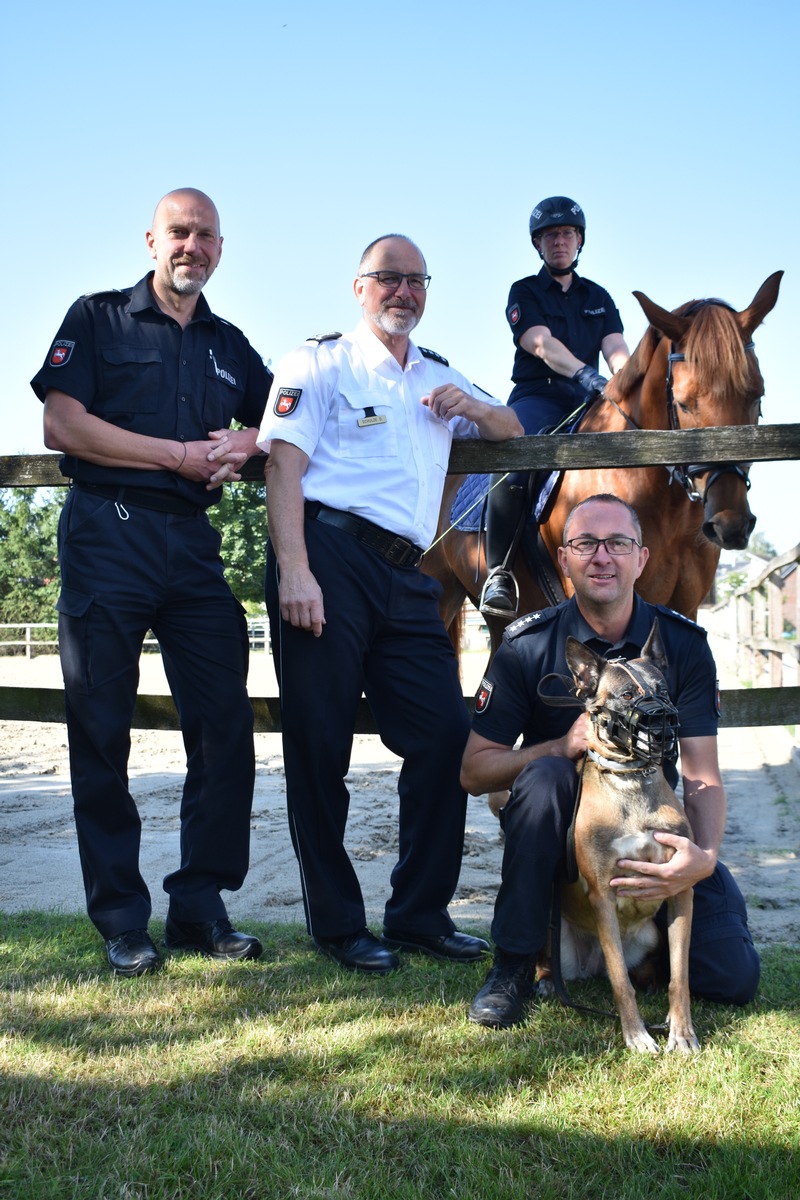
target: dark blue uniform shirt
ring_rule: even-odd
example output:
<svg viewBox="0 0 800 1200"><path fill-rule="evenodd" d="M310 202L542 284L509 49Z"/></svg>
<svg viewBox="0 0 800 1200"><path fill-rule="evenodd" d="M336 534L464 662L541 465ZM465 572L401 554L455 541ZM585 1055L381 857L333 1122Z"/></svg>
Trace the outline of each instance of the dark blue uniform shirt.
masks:
<svg viewBox="0 0 800 1200"><path fill-rule="evenodd" d="M716 669L703 628L667 607L651 605L635 595L632 619L622 641L613 646L597 636L582 616L574 598L561 605L523 616L507 627L501 645L479 689L472 729L489 741L513 747L521 734L525 746L563 737L580 714L578 708L549 706L539 697L537 689L544 676L554 673L570 676L565 654L566 637L571 635L605 658L638 658L657 616L669 666L666 675L669 694L679 713L679 737L716 736L718 723ZM665 775L673 788L677 782L675 764L665 764ZM566 693L553 679L544 686L547 694Z"/></svg>
<svg viewBox="0 0 800 1200"><path fill-rule="evenodd" d="M520 347L519 338L533 326L544 326L581 361L597 370L602 341L610 334L623 332L623 325L618 311L608 292L597 284L574 273L571 285L565 293L543 265L538 274L516 281L510 290L506 314L516 345L516 350L512 378L516 386L508 401L513 404L515 396L555 387L566 395L573 394L578 402L585 397L584 389L566 377L557 375L544 361Z"/></svg>
<svg viewBox="0 0 800 1200"><path fill-rule="evenodd" d="M204 296L200 293L192 322L184 329L158 307L149 287L152 272L132 288L89 294L78 299L69 309L44 364L31 383L36 394L43 402L50 387L76 399L91 413L116 426L143 435L186 442L206 439L210 431L227 428L234 419L246 427L259 427L273 378L240 329L212 313ZM219 500L222 490L206 491L204 483L186 479L170 471L101 466L66 454L59 465L63 475L78 482L164 489L206 508Z"/></svg>

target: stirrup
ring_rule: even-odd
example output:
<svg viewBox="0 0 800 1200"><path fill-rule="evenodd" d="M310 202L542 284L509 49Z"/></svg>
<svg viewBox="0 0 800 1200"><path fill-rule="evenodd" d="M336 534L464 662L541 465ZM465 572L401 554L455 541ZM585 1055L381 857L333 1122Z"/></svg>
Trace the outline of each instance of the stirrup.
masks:
<svg viewBox="0 0 800 1200"><path fill-rule="evenodd" d="M482 614L513 620L517 616L519 601L519 587L513 571L502 567L496 567L491 569L484 584L479 601L479 609ZM506 593L508 601L512 600L508 594L513 586L513 608L509 602L504 607L493 601L487 601L486 597L492 583L499 581L495 578L499 575L503 577L500 585Z"/></svg>

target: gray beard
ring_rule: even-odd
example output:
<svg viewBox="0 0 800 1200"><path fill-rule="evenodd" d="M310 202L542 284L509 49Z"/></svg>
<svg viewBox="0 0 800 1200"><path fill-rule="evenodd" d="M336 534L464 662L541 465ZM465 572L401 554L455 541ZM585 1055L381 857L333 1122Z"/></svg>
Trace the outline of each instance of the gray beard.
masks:
<svg viewBox="0 0 800 1200"><path fill-rule="evenodd" d="M176 273L171 277L172 289L177 293L183 295L192 295L200 293L204 285L207 280L207 276L202 279L189 278Z"/></svg>
<svg viewBox="0 0 800 1200"><path fill-rule="evenodd" d="M389 335L408 334L415 328L418 322L418 315L411 310L403 310L402 314L383 312L378 312L374 317L375 324Z"/></svg>

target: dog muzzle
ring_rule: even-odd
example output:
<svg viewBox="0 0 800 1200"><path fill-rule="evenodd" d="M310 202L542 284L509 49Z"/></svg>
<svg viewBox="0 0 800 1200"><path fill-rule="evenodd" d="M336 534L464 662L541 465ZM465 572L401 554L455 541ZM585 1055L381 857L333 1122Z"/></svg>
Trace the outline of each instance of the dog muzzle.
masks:
<svg viewBox="0 0 800 1200"><path fill-rule="evenodd" d="M668 699L642 696L632 702L624 713L599 712L593 719L599 736L603 741L609 742L631 757L658 766L676 757L678 733L678 710Z"/></svg>

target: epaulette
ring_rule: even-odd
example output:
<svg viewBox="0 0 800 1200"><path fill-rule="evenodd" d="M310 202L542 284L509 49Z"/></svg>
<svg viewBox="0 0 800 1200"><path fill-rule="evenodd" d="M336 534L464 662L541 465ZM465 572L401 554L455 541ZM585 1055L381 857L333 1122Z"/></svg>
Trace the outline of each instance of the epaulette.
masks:
<svg viewBox="0 0 800 1200"><path fill-rule="evenodd" d="M112 288L107 289L100 289L83 294L80 298L82 300L89 300L103 295L116 296L122 294L126 289Z"/></svg>
<svg viewBox="0 0 800 1200"><path fill-rule="evenodd" d="M318 344L330 340L335 340L342 337L342 332L334 331L322 335L318 335L307 338L306 340L310 342L315 342Z"/></svg>
<svg viewBox="0 0 800 1200"><path fill-rule="evenodd" d="M557 618L559 611L559 607L552 607L532 612L516 619L507 626L503 634L504 640L511 640L533 629L547 625Z"/></svg>
<svg viewBox="0 0 800 1200"><path fill-rule="evenodd" d="M448 360L433 350L420 346L419 347L420 353L425 357L436 361L445 366L450 366Z"/></svg>
<svg viewBox="0 0 800 1200"><path fill-rule="evenodd" d="M678 621L688 626L707 638L707 632L704 627L700 625L695 621L683 614L662 604L653 605L660 614Z"/></svg>

